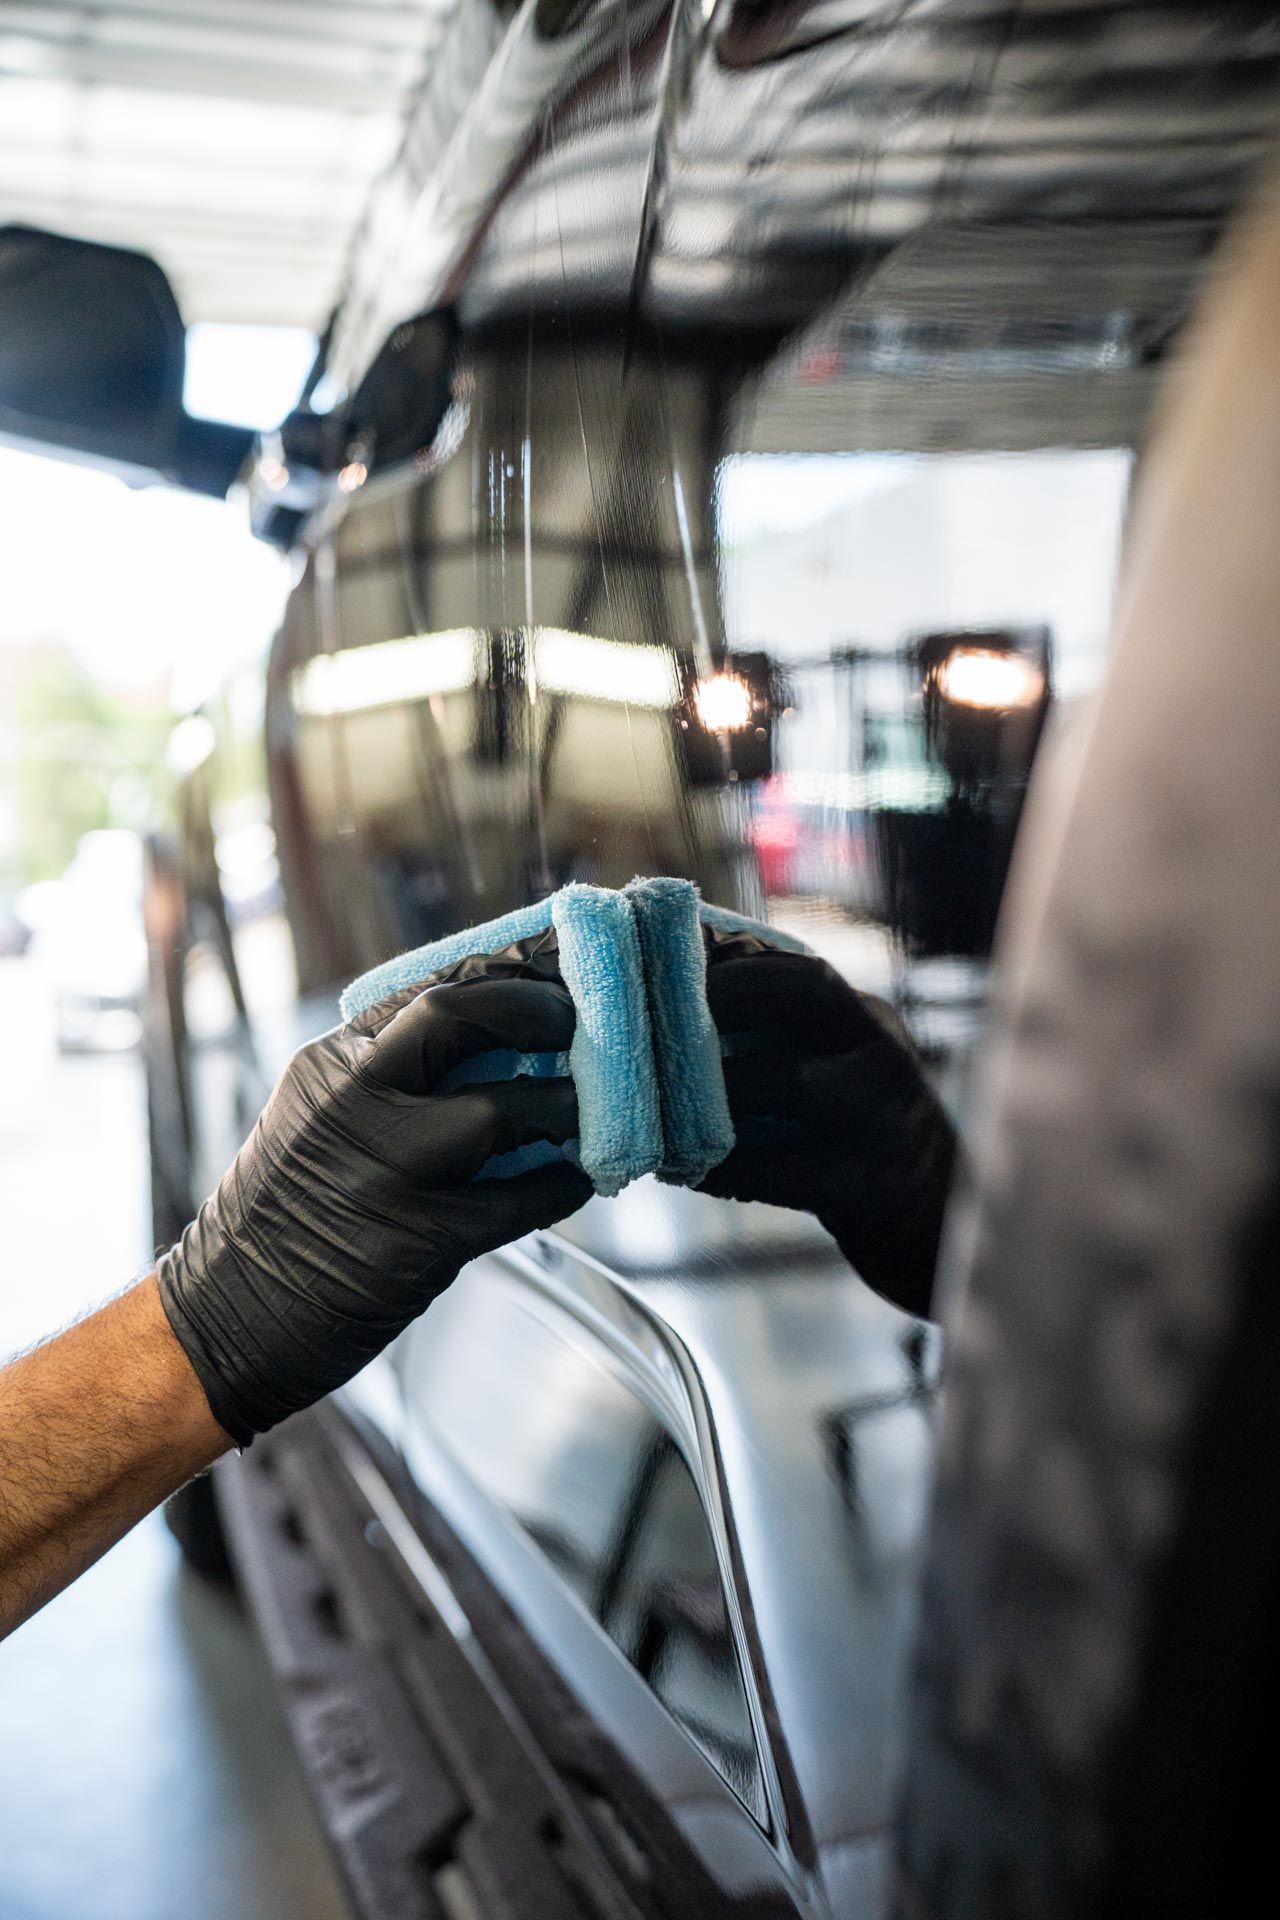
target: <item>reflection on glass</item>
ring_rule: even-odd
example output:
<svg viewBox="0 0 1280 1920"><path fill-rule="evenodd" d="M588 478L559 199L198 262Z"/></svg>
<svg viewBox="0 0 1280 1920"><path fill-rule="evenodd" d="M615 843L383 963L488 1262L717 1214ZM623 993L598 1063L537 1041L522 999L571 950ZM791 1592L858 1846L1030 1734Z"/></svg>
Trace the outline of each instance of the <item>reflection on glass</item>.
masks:
<svg viewBox="0 0 1280 1920"><path fill-rule="evenodd" d="M687 874L710 900L768 918L806 940L860 987L889 997L961 1107L980 1024L999 905L1035 752L1053 708L1087 693L1100 674L1130 464L1123 450L858 452L856 418L841 426L841 372L794 354L751 383L692 349L653 357L601 336L574 346L539 334L464 349L454 388L467 396L446 454L405 470L402 484L359 490L293 603L276 670L274 774L285 878L326 933L330 979L579 879L620 886L637 873ZM822 451L802 447L815 379L827 398ZM773 443L798 422L794 452L755 451L765 426Z"/></svg>
<svg viewBox="0 0 1280 1920"><path fill-rule="evenodd" d="M751 690L746 681L734 673L719 672L697 683L694 690L694 700L698 717L708 732L735 731L746 727L751 720L752 706Z"/></svg>
<svg viewBox="0 0 1280 1920"><path fill-rule="evenodd" d="M859 986L891 999L960 1106L986 1000L989 959L1008 864L1037 745L1052 705L1087 694L1100 678L1128 479L1127 452L1065 449L1019 453L734 453L722 462L717 483L726 629L734 648L766 648L786 693L774 744L774 772L751 792L747 823L768 916L804 938ZM763 381L744 431L748 434L814 377L802 363ZM825 433L838 444L840 388L834 382Z"/></svg>
<svg viewBox="0 0 1280 1920"><path fill-rule="evenodd" d="M443 1362L414 1387L424 1414L443 1445L494 1502L520 1524L582 1603L757 1818L765 1818L758 1756L710 1528L690 1469L664 1426L591 1350L554 1308L527 1300L514 1284L476 1271L434 1308L426 1365Z"/></svg>
<svg viewBox="0 0 1280 1920"><path fill-rule="evenodd" d="M939 670L937 687L943 698L959 706L967 706L986 711L1001 712L1032 705L1041 698L1044 690L1043 677L1034 665L1014 654L994 650L988 646L957 644Z"/></svg>

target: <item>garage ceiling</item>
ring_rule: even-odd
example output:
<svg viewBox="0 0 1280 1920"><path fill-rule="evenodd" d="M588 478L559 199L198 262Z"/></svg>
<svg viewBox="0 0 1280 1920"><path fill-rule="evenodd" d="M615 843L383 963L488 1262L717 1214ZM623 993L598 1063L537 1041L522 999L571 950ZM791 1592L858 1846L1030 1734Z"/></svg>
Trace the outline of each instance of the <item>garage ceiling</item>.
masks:
<svg viewBox="0 0 1280 1920"><path fill-rule="evenodd" d="M0 0L0 222L22 222L153 252L170 275L186 321L274 322L322 329L337 296L352 238L373 182L396 155L405 123L455 0L109 0L79 5L50 0Z"/></svg>

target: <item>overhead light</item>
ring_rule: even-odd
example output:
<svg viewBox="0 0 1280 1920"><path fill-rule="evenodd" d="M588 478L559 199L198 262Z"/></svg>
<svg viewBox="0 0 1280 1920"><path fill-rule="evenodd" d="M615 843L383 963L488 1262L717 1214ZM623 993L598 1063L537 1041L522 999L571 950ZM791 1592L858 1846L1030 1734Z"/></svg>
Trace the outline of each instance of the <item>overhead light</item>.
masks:
<svg viewBox="0 0 1280 1920"><path fill-rule="evenodd" d="M752 691L746 681L737 675L721 672L697 682L693 691L694 706L702 726L709 732L739 731L749 725L752 717Z"/></svg>
<svg viewBox="0 0 1280 1920"><path fill-rule="evenodd" d="M980 647L958 646L945 659L938 670L937 681L939 692L952 703L986 711L1005 711L1034 705L1043 695L1044 677L1039 667L1019 654Z"/></svg>
<svg viewBox="0 0 1280 1920"><path fill-rule="evenodd" d="M475 682L477 632L469 628L406 637L317 656L292 675L289 689L296 712L313 717L327 717L413 702L466 688Z"/></svg>
<svg viewBox="0 0 1280 1920"><path fill-rule="evenodd" d="M674 659L668 648L623 642L551 628L535 628L535 657L538 685L544 691L639 707L671 709L677 701L678 685Z"/></svg>

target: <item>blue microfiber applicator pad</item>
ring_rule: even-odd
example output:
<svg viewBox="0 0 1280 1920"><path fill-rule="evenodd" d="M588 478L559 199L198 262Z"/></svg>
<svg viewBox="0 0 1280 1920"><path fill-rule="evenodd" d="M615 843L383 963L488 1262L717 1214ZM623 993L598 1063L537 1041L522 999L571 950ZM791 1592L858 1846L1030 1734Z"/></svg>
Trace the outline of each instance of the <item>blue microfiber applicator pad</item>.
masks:
<svg viewBox="0 0 1280 1920"><path fill-rule="evenodd" d="M518 1055L507 1050L476 1057L451 1075L445 1087L524 1074L572 1074L578 1095L580 1138L564 1150L543 1144L489 1161L481 1177L502 1177L542 1164L564 1151L582 1165L599 1194L610 1195L649 1171L673 1183L696 1185L734 1145L716 1032L706 1004L704 926L762 936L774 946L801 951L801 943L747 918L703 904L690 881L663 878L634 881L622 892L574 883L541 902L399 956L356 979L341 997L341 1015L348 1020L378 1000L407 988L427 985L460 962L555 930L561 978L573 998L578 1022L569 1055Z"/></svg>
<svg viewBox="0 0 1280 1920"><path fill-rule="evenodd" d="M554 896L552 920L558 934L560 974L573 999L577 1018L568 1062L578 1096L581 1162L599 1194L612 1195L663 1161L662 1117L640 946L632 905L624 894L584 885L569 885Z"/></svg>
<svg viewBox="0 0 1280 1920"><path fill-rule="evenodd" d="M657 1169L659 1178L674 1184L695 1185L732 1150L734 1135L721 1067L719 1036L710 1015L705 994L706 959L697 891L688 880L663 878L633 881L626 891L634 912L642 954L662 1118L663 1152Z"/></svg>

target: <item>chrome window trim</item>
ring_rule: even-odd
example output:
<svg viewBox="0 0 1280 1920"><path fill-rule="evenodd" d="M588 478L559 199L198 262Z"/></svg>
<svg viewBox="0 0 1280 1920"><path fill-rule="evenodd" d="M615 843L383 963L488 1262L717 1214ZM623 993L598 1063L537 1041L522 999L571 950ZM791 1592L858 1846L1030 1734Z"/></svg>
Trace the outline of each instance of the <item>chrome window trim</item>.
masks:
<svg viewBox="0 0 1280 1920"><path fill-rule="evenodd" d="M799 1860L782 1830L768 1833L516 1522L482 1492L441 1443L418 1427L409 1413L402 1428L401 1451L412 1478L481 1567L564 1684L665 1807L670 1818L718 1875L731 1863L746 1863L740 1892L771 1884L784 1888L803 1911L828 1912L815 1872ZM731 1829L733 1838L727 1850L721 1837Z"/></svg>
<svg viewBox="0 0 1280 1920"><path fill-rule="evenodd" d="M695 1361L678 1334L621 1287L606 1265L552 1232L535 1237L532 1247L543 1249L540 1260L527 1241L515 1243L496 1258L514 1268L572 1319L590 1330L601 1348L611 1356L615 1377L661 1419L690 1469L711 1533L734 1646L748 1704L772 1830L781 1836L795 1834L798 1813L785 1792L763 1696L768 1684L758 1635L750 1630L750 1598L739 1576L739 1560L713 1421ZM668 1392L658 1387L665 1369L651 1357L647 1372L635 1367L636 1350L606 1316L557 1278L556 1267L563 1261L599 1274L618 1303L649 1332L653 1354L666 1359L675 1374Z"/></svg>
<svg viewBox="0 0 1280 1920"><path fill-rule="evenodd" d="M543 1322L635 1396L663 1426L689 1468L711 1536L726 1612L752 1729L768 1821L765 1829L684 1728L633 1667L520 1526L472 1478L462 1463L422 1431L406 1404L399 1438L410 1470L431 1497L447 1507L451 1523L457 1523L460 1503L447 1483L455 1477L527 1563L538 1568L572 1614L645 1695L779 1857L790 1878L807 1874L808 1866L792 1841L807 1829L802 1811L785 1792L762 1693L758 1639L748 1632L749 1601L744 1601L713 1425L694 1361L677 1335L621 1288L606 1265L550 1233L494 1253L475 1265L494 1267L513 1276L532 1302L551 1307ZM652 1342L648 1363L625 1331L556 1274L560 1263L576 1265L598 1277L620 1309ZM403 1393L413 1370L413 1330L396 1353ZM528 1588L517 1583L510 1599L540 1641L542 1637L526 1617ZM555 1660L576 1692L581 1668ZM603 1723L616 1731L618 1717L613 1714Z"/></svg>

